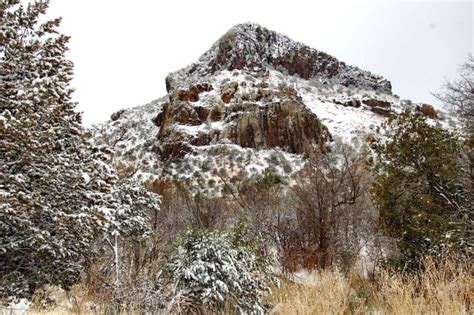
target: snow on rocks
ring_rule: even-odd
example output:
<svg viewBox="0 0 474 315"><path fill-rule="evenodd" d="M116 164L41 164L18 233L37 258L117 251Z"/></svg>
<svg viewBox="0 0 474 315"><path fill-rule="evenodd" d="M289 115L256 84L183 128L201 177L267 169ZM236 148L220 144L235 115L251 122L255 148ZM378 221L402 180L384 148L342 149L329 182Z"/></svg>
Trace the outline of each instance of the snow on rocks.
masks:
<svg viewBox="0 0 474 315"><path fill-rule="evenodd" d="M130 169L134 177L143 181L154 181L166 178L184 181L196 190L212 193L222 193L222 176L244 180L256 176L261 176L270 171L288 179L300 168L304 161L306 143L316 146L338 139L346 143L360 142L367 134L375 132L380 124L390 115L401 112L407 106L416 109L416 104L401 100L391 92L391 83L381 77L343 63L331 56L294 41L285 36L268 30L256 24L246 23L235 26L193 64L169 75L165 80L169 94L146 105L120 111L112 115L112 120L94 128L94 142L114 147L116 164L120 167ZM446 117L442 113L436 113L441 120Z"/></svg>

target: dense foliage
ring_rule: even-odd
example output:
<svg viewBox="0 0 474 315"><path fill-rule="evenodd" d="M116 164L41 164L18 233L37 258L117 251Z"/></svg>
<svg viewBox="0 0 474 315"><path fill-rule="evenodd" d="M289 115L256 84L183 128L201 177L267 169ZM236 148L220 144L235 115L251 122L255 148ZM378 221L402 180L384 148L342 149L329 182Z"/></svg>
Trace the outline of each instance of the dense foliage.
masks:
<svg viewBox="0 0 474 315"><path fill-rule="evenodd" d="M444 250L453 249L469 250L469 239L470 221L468 207L470 199L461 180L463 169L460 159L461 143L455 134L431 125L421 116L407 111L387 122L384 126L384 136L370 142L374 153L373 168L377 175L371 191L374 203L380 212L380 225L387 234L396 239L402 256L402 261L410 266L415 267L420 258L428 254L438 254Z"/></svg>
<svg viewBox="0 0 474 315"><path fill-rule="evenodd" d="M112 221L109 227L109 234L113 236L116 235L137 241L141 241L147 239L150 235L152 231L150 225L149 212L157 212L160 210L159 205L159 195L148 191L136 181L132 179L122 179L115 184L111 191L110 196L111 197L110 204L113 214Z"/></svg>
<svg viewBox="0 0 474 315"><path fill-rule="evenodd" d="M92 148L85 138L80 122L80 115L74 109L76 104L70 100L72 91L69 85L72 74L73 64L64 57L67 47L68 37L58 33L56 29L60 22L59 18L39 24L38 20L47 8L47 2L39 1L24 7L17 1L4 1L1 6L0 59L1 104L0 108L0 297L7 298L12 296L28 297L38 288L45 284L56 284L67 288L75 282L89 260L91 243L103 228L106 218L98 209L104 205L104 195L109 189L114 176L102 149Z"/></svg>

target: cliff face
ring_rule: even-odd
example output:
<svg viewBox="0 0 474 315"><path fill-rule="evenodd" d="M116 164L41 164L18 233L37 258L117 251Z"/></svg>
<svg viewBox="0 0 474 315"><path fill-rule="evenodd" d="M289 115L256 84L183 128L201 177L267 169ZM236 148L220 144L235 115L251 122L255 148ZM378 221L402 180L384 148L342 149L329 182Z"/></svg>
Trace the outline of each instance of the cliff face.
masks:
<svg viewBox="0 0 474 315"><path fill-rule="evenodd" d="M160 157L165 160L172 158L182 157L192 151L193 146L206 146L221 143L234 143L244 148L263 149L268 149L277 147L290 153L307 154L316 147L323 149L326 141L329 137L328 129L319 121L317 116L308 109L294 89L290 88L283 88L279 90L273 90L264 82L249 88L244 80L241 87L237 82L223 84L219 89L220 93L207 93L207 101L198 103L200 94L204 92L210 92L214 90L210 84L206 84L207 89L202 89L192 85L188 89L173 93L168 102L164 104L162 110L153 121L159 128L158 136Z"/></svg>

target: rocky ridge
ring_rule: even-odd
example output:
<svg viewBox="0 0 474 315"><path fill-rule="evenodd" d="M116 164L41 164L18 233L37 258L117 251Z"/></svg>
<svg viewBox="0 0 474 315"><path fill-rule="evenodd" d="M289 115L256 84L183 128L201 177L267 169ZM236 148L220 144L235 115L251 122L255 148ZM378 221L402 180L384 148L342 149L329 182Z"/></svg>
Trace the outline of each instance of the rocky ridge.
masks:
<svg viewBox="0 0 474 315"><path fill-rule="evenodd" d="M377 90L384 93L391 94L391 83L382 77L349 65L324 52L317 50L295 41L286 36L267 29L255 23L243 23L233 27L223 36L205 53L201 56L197 62L169 75L166 79L166 86L168 92L184 87L221 71L226 70L231 71L235 69L239 70L246 69L255 72L269 70L275 70L288 75L297 75L301 78L306 79L318 78L323 82L336 82L344 86Z"/></svg>

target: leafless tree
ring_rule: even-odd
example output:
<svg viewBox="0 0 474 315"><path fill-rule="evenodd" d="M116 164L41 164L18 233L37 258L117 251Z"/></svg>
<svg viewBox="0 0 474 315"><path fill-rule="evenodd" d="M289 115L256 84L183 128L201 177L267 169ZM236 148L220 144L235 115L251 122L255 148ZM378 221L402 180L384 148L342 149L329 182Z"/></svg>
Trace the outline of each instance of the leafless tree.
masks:
<svg viewBox="0 0 474 315"><path fill-rule="evenodd" d="M290 195L292 199L297 217L299 231L303 234L299 237L302 247L316 267L324 269L332 266L337 262L344 265L351 264L358 255L368 244L374 232L376 214L371 205L368 195L369 175L359 154L343 144L338 152L322 154L318 153L313 154L304 168L300 173Z"/></svg>
<svg viewBox="0 0 474 315"><path fill-rule="evenodd" d="M376 222L377 216L368 194L370 175L366 168L362 153L342 144L333 147L333 152L314 152L300 172L290 180L291 184L280 182L277 174L264 174L248 179L230 182L225 177L221 178L229 191L228 200L238 211L233 212L245 220L265 245L262 250L276 249L283 269L290 272L295 271L300 268L327 268L336 265L344 269L349 268L360 255L362 251L373 250L377 239Z"/></svg>
<svg viewBox="0 0 474 315"><path fill-rule="evenodd" d="M474 56L470 54L467 60L460 68L459 79L444 84L444 92L434 95L440 100L451 107L456 114L461 118L465 129L466 135L461 154L461 161L464 170L462 180L468 201L467 203L466 214L470 221L474 220L474 204L472 197L474 194Z"/></svg>
<svg viewBox="0 0 474 315"><path fill-rule="evenodd" d="M465 63L460 68L459 79L457 80L444 82L443 92L434 95L438 98L438 99L452 108L465 122L468 128L472 128L474 121L474 56L470 55Z"/></svg>

